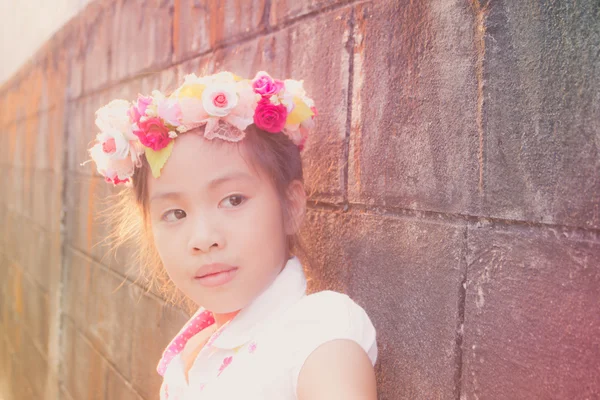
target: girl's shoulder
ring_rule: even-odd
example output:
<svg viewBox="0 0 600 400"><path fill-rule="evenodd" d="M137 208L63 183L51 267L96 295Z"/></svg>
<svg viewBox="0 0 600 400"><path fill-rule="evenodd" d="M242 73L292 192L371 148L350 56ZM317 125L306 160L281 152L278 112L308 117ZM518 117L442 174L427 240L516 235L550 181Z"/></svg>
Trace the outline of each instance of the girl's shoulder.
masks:
<svg viewBox="0 0 600 400"><path fill-rule="evenodd" d="M323 320L342 325L347 326L357 322L371 322L366 312L362 307L346 294L329 290L325 290L304 296L294 305L290 311L291 316L298 322L307 321Z"/></svg>
<svg viewBox="0 0 600 400"><path fill-rule="evenodd" d="M365 310L346 294L333 291L321 291L303 297L293 306L289 309L284 318L283 324L289 359L292 364L292 369L296 377L308 356L320 346L332 340L341 339L351 340L359 344L368 355L374 366L377 358L376 329Z"/></svg>
<svg viewBox="0 0 600 400"><path fill-rule="evenodd" d="M356 338L366 336L375 340L375 329L365 309L344 293L327 290L303 296L288 312L286 318L286 325L304 334L327 336L352 336L349 338Z"/></svg>

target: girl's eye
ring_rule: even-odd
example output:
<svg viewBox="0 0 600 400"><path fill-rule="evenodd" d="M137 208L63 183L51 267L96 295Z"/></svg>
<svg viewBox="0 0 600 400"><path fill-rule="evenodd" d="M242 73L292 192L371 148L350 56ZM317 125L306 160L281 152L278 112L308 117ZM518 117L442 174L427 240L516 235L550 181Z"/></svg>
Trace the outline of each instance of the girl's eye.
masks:
<svg viewBox="0 0 600 400"><path fill-rule="evenodd" d="M227 197L221 201L222 202L218 205L227 208L232 208L237 207L241 204L246 200L245 196L239 194L235 194Z"/></svg>
<svg viewBox="0 0 600 400"><path fill-rule="evenodd" d="M186 212L180 209L173 209L175 210L170 210L164 213L162 217L162 219L166 221L167 222L175 222L186 217Z"/></svg>

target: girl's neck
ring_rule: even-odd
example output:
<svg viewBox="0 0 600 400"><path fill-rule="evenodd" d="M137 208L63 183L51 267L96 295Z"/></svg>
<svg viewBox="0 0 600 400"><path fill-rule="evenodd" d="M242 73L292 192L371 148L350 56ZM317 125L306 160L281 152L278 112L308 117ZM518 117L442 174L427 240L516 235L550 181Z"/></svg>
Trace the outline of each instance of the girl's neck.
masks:
<svg viewBox="0 0 600 400"><path fill-rule="evenodd" d="M217 329L218 329L225 324L235 317L241 310L237 310L229 313L225 313L221 314L213 313L213 316L215 320L216 328ZM286 262L283 262L281 267L279 271L280 274L283 269L284 269L288 261L284 261ZM290 260L288 259L291 258L291 255L288 254L286 257L286 260Z"/></svg>
<svg viewBox="0 0 600 400"><path fill-rule="evenodd" d="M216 326L217 330L219 328L232 319L242 310L238 310L230 313L218 314L213 314L215 321Z"/></svg>

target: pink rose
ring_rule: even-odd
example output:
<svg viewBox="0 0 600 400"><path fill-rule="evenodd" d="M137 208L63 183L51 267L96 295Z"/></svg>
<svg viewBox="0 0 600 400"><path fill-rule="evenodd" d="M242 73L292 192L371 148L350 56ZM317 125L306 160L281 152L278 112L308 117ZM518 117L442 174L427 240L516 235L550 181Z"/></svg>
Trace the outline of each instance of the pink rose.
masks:
<svg viewBox="0 0 600 400"><path fill-rule="evenodd" d="M285 125L287 116L287 108L282 104L277 105L273 104L266 98L262 98L257 105L254 116L254 122L257 127L267 132L273 133L277 133L282 131Z"/></svg>
<svg viewBox="0 0 600 400"><path fill-rule="evenodd" d="M145 115L146 110L148 106L152 103L152 97L139 95L138 96L137 102L129 109L128 114L132 121L139 124L140 118Z"/></svg>
<svg viewBox="0 0 600 400"><path fill-rule="evenodd" d="M162 149L168 145L172 139L169 136L169 132L160 118L154 117L152 118L148 118L138 123L139 130L134 131L134 133L140 140L143 145L157 151Z"/></svg>
<svg viewBox="0 0 600 400"><path fill-rule="evenodd" d="M282 81L273 79L265 72L259 72L256 76L252 82L252 86L255 92L263 96L270 96L274 94L278 94L284 88L284 84Z"/></svg>

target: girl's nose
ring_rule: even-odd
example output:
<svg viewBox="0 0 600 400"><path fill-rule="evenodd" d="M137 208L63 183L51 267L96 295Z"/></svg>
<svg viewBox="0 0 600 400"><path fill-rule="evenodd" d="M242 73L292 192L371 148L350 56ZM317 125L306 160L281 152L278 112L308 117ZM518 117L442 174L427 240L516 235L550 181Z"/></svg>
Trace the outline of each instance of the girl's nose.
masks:
<svg viewBox="0 0 600 400"><path fill-rule="evenodd" d="M208 218L198 218L194 223L191 229L188 244L188 248L192 254L202 253L206 253L210 251L214 248L223 248L225 244L224 238L217 224L212 223Z"/></svg>

